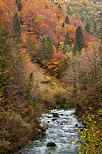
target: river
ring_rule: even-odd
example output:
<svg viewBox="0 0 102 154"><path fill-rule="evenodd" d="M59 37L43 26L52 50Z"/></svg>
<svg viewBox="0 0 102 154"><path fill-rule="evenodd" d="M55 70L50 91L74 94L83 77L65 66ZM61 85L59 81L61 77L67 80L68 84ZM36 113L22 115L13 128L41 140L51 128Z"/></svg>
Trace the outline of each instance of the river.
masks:
<svg viewBox="0 0 102 154"><path fill-rule="evenodd" d="M81 150L79 148L78 150L78 145L79 135L78 130L81 124L78 120L78 119L75 114L75 109L64 110L62 109L54 109L49 112L45 114L44 114L40 117L41 125L47 125L48 127L48 128L45 133L45 136L42 138L34 141L33 145L24 149L25 150L27 154L79 154L77 153ZM52 147L48 145L48 146L46 145L50 142L51 142L56 145Z"/></svg>

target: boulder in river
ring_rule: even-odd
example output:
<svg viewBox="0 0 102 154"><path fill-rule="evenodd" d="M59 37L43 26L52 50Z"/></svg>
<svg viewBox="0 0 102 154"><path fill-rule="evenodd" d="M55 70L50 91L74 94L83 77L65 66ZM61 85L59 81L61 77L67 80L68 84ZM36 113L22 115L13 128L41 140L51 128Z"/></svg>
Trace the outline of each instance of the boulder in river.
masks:
<svg viewBox="0 0 102 154"><path fill-rule="evenodd" d="M41 126L40 129L43 133L44 132L46 131L47 128L48 130L49 126L47 124L43 124L42 128Z"/></svg>
<svg viewBox="0 0 102 154"><path fill-rule="evenodd" d="M80 126L76 123L75 126L76 127Z"/></svg>
<svg viewBox="0 0 102 154"><path fill-rule="evenodd" d="M60 123L60 125L63 125L63 123Z"/></svg>
<svg viewBox="0 0 102 154"><path fill-rule="evenodd" d="M53 142L48 142L47 145L47 147L55 147L57 145Z"/></svg>
<svg viewBox="0 0 102 154"><path fill-rule="evenodd" d="M59 117L58 113L52 113L53 115L53 117Z"/></svg>
<svg viewBox="0 0 102 154"><path fill-rule="evenodd" d="M53 118L52 121L55 121L56 119L57 118Z"/></svg>

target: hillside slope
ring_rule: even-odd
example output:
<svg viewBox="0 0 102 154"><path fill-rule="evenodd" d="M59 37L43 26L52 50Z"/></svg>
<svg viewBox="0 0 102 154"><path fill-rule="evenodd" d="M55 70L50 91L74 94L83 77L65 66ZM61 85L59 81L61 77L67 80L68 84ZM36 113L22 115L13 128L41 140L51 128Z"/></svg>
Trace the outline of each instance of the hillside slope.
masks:
<svg viewBox="0 0 102 154"><path fill-rule="evenodd" d="M24 74L27 84L29 81L29 77L31 73L33 73L32 90L32 95L33 95L38 98L42 101L48 103L46 104L47 106L56 105L56 96L60 96L60 101L68 96L65 94L67 93L66 89L64 85L64 84L54 77L49 75L43 68L39 67L39 65L31 62L31 61L26 49L23 49L22 52L22 57L24 69Z"/></svg>

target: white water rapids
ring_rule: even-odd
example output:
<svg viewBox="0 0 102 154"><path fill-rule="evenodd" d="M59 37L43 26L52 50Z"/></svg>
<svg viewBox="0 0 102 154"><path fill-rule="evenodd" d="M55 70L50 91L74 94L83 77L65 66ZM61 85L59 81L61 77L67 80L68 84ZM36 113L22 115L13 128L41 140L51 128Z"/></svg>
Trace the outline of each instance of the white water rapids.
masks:
<svg viewBox="0 0 102 154"><path fill-rule="evenodd" d="M33 145L30 147L26 148L26 153L29 154L79 154L77 153L81 150L78 149L78 139L79 141L78 126L79 128L81 124L80 123L75 115L75 109L63 110L62 108L61 110L57 109L52 109L51 112L44 114L40 117L41 125L45 124L49 126L45 133L45 136L41 139L35 140ZM48 142L53 142L57 145L53 147L47 147L47 143L50 143ZM58 117L53 117L53 113L57 113Z"/></svg>

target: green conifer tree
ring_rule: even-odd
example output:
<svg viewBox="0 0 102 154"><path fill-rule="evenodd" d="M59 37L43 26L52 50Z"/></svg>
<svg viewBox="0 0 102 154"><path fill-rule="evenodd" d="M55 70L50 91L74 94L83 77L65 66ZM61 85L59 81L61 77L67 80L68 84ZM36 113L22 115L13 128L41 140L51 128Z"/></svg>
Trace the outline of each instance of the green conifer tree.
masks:
<svg viewBox="0 0 102 154"><path fill-rule="evenodd" d="M69 6L67 9L67 14L68 16L72 16L73 14L74 13L70 10Z"/></svg>
<svg viewBox="0 0 102 154"><path fill-rule="evenodd" d="M61 8L61 5L59 3L58 8L62 9Z"/></svg>
<svg viewBox="0 0 102 154"><path fill-rule="evenodd" d="M90 33L90 24L88 22L85 26L85 30L89 33Z"/></svg>
<svg viewBox="0 0 102 154"><path fill-rule="evenodd" d="M44 37L41 43L41 56L43 57L41 57L43 60L48 59L50 59L53 53L53 47L51 41L49 37L45 37L45 39Z"/></svg>
<svg viewBox="0 0 102 154"><path fill-rule="evenodd" d="M64 43L65 45L69 45L70 47L71 43L69 36L69 34L68 31L65 37Z"/></svg>
<svg viewBox="0 0 102 154"><path fill-rule="evenodd" d="M18 8L18 10L19 12L22 8L22 4L20 0L16 0L16 4Z"/></svg>
<svg viewBox="0 0 102 154"><path fill-rule="evenodd" d="M75 41L74 51L80 51L84 46L83 34L82 31L81 26L78 26L76 30L76 36L75 34L76 43Z"/></svg>
<svg viewBox="0 0 102 154"><path fill-rule="evenodd" d="M66 24L69 24L70 23L69 20L68 16L66 16L65 21Z"/></svg>
<svg viewBox="0 0 102 154"><path fill-rule="evenodd" d="M1 22L0 20L0 106L1 106L3 105L4 107L4 103L3 99L5 98L3 98L6 91L6 88L5 87L7 83L8 71L7 72L8 67L7 62L8 61L7 56L9 52L10 47L8 41L9 34L7 30L4 28L2 23Z"/></svg>
<svg viewBox="0 0 102 154"><path fill-rule="evenodd" d="M35 49L33 41L31 35L29 33L27 40L27 46L29 53L29 54L31 58L32 63L33 62L36 62Z"/></svg>
<svg viewBox="0 0 102 154"><path fill-rule="evenodd" d="M64 29L65 24L63 21L62 26Z"/></svg>
<svg viewBox="0 0 102 154"><path fill-rule="evenodd" d="M17 37L20 37L21 33L20 21L17 13L16 12L13 18L13 29L15 33L16 38Z"/></svg>

